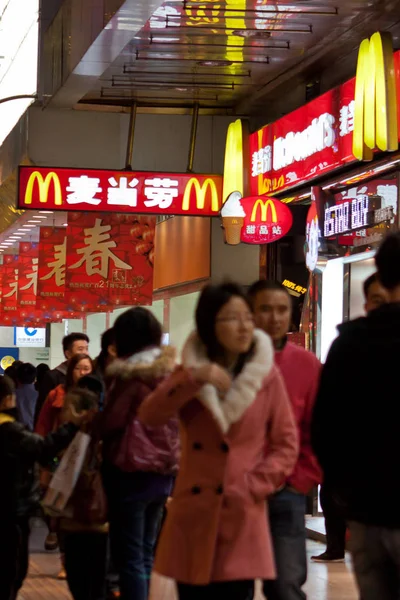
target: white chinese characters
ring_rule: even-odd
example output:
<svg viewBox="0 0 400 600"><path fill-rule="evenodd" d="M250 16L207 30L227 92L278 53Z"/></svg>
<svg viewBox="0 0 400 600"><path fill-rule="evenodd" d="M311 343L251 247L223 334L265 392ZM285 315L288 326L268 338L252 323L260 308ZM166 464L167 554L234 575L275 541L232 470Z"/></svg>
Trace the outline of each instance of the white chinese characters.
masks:
<svg viewBox="0 0 400 600"><path fill-rule="evenodd" d="M128 183L128 177L121 177L119 183L117 181L113 176L109 181L110 186L107 191L107 204L110 205L137 207L137 187L139 180L135 178Z"/></svg>
<svg viewBox="0 0 400 600"><path fill-rule="evenodd" d="M255 177L262 175L271 171L272 169L272 147L269 145L253 153L252 158L252 176Z"/></svg>
<svg viewBox="0 0 400 600"><path fill-rule="evenodd" d="M349 105L342 106L340 110L340 136L343 137L349 134L354 131L354 116L355 102L356 101L352 100Z"/></svg>
<svg viewBox="0 0 400 600"><path fill-rule="evenodd" d="M144 202L145 206L149 208L152 207L158 207L162 209L170 208L173 202L174 198L177 198L179 194L178 190L179 182L168 178L154 178L145 180L145 188L144 193L148 200Z"/></svg>

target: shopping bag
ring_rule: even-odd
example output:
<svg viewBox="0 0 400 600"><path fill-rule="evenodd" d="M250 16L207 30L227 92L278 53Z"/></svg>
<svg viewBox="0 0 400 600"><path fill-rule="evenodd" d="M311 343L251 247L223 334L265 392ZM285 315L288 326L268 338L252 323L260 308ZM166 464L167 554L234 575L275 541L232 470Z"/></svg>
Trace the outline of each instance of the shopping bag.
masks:
<svg viewBox="0 0 400 600"><path fill-rule="evenodd" d="M78 432L61 459L60 463L51 480L46 494L43 500L43 507L58 514L62 514L74 490L83 466L86 455L91 439L88 434L82 432Z"/></svg>

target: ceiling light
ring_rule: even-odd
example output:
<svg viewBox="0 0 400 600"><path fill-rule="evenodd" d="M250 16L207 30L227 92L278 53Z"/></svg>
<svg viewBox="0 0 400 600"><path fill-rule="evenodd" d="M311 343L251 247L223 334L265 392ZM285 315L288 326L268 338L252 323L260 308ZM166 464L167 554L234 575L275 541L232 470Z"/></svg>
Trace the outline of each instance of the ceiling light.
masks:
<svg viewBox="0 0 400 600"><path fill-rule="evenodd" d="M53 211L39 211L39 214L53 214Z"/></svg>
<svg viewBox="0 0 400 600"><path fill-rule="evenodd" d="M35 225L28 225L26 224L22 226L25 228L35 228Z"/></svg>
<svg viewBox="0 0 400 600"><path fill-rule="evenodd" d="M47 219L47 216L38 215L34 218L37 219L39 219L44 220L42 219Z"/></svg>
<svg viewBox="0 0 400 600"><path fill-rule="evenodd" d="M42 222L41 221L35 220L29 220L28 223L33 223L37 224Z"/></svg>
<svg viewBox="0 0 400 600"><path fill-rule="evenodd" d="M196 63L200 66L213 67L222 67L231 66L232 62L228 60L204 60L203 61L199 61Z"/></svg>
<svg viewBox="0 0 400 600"><path fill-rule="evenodd" d="M64 227L68 226L68 223L64 223L63 226L66 226Z"/></svg>
<svg viewBox="0 0 400 600"><path fill-rule="evenodd" d="M268 39L271 37L271 32L263 30L240 29L233 31L233 35L236 36L245 38Z"/></svg>

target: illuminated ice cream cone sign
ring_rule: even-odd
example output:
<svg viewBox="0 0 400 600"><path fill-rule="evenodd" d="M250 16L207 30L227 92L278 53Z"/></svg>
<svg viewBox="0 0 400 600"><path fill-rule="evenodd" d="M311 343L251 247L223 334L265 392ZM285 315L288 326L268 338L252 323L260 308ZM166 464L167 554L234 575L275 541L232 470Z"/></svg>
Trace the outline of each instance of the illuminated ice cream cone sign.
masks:
<svg viewBox="0 0 400 600"><path fill-rule="evenodd" d="M244 224L245 214L241 201L242 196L240 192L232 192L228 197L222 208L221 213L223 227L225 231L225 240L227 244L234 245L238 245L241 240L241 232Z"/></svg>

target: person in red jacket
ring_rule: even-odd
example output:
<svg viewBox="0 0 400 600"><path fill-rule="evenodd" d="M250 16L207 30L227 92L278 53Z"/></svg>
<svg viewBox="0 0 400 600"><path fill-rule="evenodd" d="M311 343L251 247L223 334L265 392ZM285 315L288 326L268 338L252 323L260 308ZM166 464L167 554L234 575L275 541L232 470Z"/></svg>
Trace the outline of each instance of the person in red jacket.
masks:
<svg viewBox="0 0 400 600"><path fill-rule="evenodd" d="M287 335L289 331L292 317L292 300L287 290L278 282L262 280L250 287L249 294L254 313L256 326L271 336L275 350L275 361L281 372L288 392L299 431L300 447L299 457L293 472L277 493L269 501L269 514L274 546L278 577L275 581L265 581L264 586L264 593L268 600L301 600L307 598L302 588L307 578L305 517L306 505L306 495L321 482L322 474L311 447L310 433L312 414L320 376L320 362L312 353L288 341Z"/></svg>

